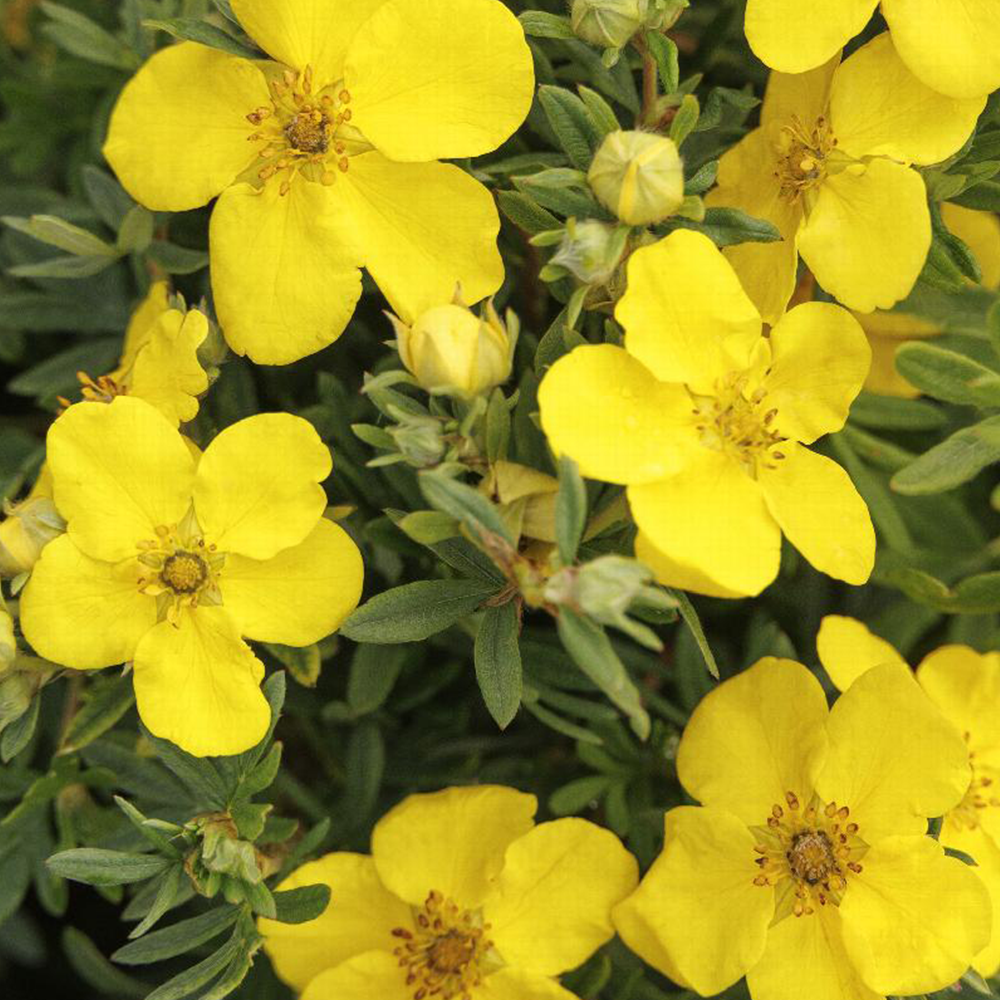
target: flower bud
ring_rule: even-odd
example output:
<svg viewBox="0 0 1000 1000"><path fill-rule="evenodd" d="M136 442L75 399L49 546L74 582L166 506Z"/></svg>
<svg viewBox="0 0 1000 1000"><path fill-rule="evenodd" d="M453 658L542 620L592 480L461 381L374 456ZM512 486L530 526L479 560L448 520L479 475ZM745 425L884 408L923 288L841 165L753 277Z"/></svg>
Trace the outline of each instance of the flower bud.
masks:
<svg viewBox="0 0 1000 1000"><path fill-rule="evenodd" d="M13 618L6 609L0 606L0 678L6 673L13 663L16 653Z"/></svg>
<svg viewBox="0 0 1000 1000"><path fill-rule="evenodd" d="M600 285L607 283L615 272L624 251L627 231L620 227L595 220L569 221L564 238L557 251L550 260L550 264L563 267L585 284Z"/></svg>
<svg viewBox="0 0 1000 1000"><path fill-rule="evenodd" d="M649 7L648 0L574 0L571 10L571 26L577 36L592 44L604 48L621 49L644 25Z"/></svg>
<svg viewBox="0 0 1000 1000"><path fill-rule="evenodd" d="M689 5L689 0L652 0L645 22L645 27L651 30L665 31L673 26L683 12Z"/></svg>
<svg viewBox="0 0 1000 1000"><path fill-rule="evenodd" d="M404 364L422 387L433 394L446 394L472 398L488 391L507 380L510 374L513 350L512 339L491 304L487 304L484 317L480 318L467 308L453 303L433 308L422 314L409 327L393 317L399 353Z"/></svg>
<svg viewBox="0 0 1000 1000"><path fill-rule="evenodd" d="M637 227L659 222L671 215L680 207L684 199L684 179L683 166L675 143L667 137L640 131L615 131L607 136L595 155L588 173L588 181L597 199L623 222Z"/></svg>
<svg viewBox="0 0 1000 1000"><path fill-rule="evenodd" d="M9 508L7 518L0 522L0 577L12 577L31 570L47 543L65 531L65 522L58 513L52 500L44 496L35 496Z"/></svg>
<svg viewBox="0 0 1000 1000"><path fill-rule="evenodd" d="M388 430L400 452L412 464L421 468L436 465L442 458L446 449L441 421L432 417L422 417L414 415Z"/></svg>

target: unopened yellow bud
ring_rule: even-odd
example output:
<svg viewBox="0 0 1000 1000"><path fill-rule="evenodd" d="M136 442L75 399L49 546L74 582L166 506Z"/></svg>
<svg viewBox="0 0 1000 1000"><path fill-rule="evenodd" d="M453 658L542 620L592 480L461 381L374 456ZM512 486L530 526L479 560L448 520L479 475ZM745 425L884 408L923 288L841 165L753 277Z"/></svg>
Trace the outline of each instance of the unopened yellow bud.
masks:
<svg viewBox="0 0 1000 1000"><path fill-rule="evenodd" d="M684 178L682 162L675 143L667 137L639 131L615 131L607 136L595 155L588 174L588 181L598 200L622 221L633 226L650 225L661 221L677 211L684 199Z"/></svg>
<svg viewBox="0 0 1000 1000"><path fill-rule="evenodd" d="M419 316L410 327L395 319L398 352L404 364L423 388L434 394L447 394L470 398L484 393L507 380L510 374L513 350L512 339L490 303L486 306L485 315L481 318L463 306L451 304L433 308Z"/></svg>
<svg viewBox="0 0 1000 1000"><path fill-rule="evenodd" d="M606 48L622 48L644 25L649 7L648 0L574 0L571 10L571 26L578 37L594 45Z"/></svg>
<svg viewBox="0 0 1000 1000"><path fill-rule="evenodd" d="M44 496L35 496L10 508L7 518L0 522L0 577L12 577L31 570L47 543L65 531L65 522L58 513L52 500Z"/></svg>

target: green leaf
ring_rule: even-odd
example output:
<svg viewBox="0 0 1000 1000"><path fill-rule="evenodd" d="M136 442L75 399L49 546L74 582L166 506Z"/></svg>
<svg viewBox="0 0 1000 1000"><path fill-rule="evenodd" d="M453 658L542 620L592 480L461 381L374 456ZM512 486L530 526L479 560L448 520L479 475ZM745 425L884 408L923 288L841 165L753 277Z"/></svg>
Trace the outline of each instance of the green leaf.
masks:
<svg viewBox="0 0 1000 1000"><path fill-rule="evenodd" d="M88 699L81 709L73 718L64 736L60 752L65 753L77 750L93 741L111 728L134 705L135 699L131 675L112 678L97 678L88 691Z"/></svg>
<svg viewBox="0 0 1000 1000"><path fill-rule="evenodd" d="M916 387L929 395L947 402L985 407L1000 406L1000 375L976 361L953 350L922 342L903 343L896 351L896 366L899 372Z"/></svg>
<svg viewBox="0 0 1000 1000"><path fill-rule="evenodd" d="M165 872L156 895L150 908L143 920L135 927L129 935L129 939L136 939L147 933L165 914L175 904L181 893L186 877L183 865L177 863Z"/></svg>
<svg viewBox="0 0 1000 1000"><path fill-rule="evenodd" d="M970 614L991 614L1000 611L1000 571L994 571L965 578L954 587L954 596L947 610Z"/></svg>
<svg viewBox="0 0 1000 1000"><path fill-rule="evenodd" d="M245 59L256 60L262 58L259 51L244 44L226 31L200 19L179 17L162 19L147 19L142 22L144 27L162 30L176 38L199 43Z"/></svg>
<svg viewBox="0 0 1000 1000"><path fill-rule="evenodd" d="M639 692L611 644L604 630L589 619L563 606L557 620L558 633L563 644L583 673L599 687L612 702L628 716L633 729L641 739L647 739L650 729L650 718L642 705Z"/></svg>
<svg viewBox="0 0 1000 1000"><path fill-rule="evenodd" d="M41 8L51 20L41 26L42 33L71 54L92 62L120 69L134 70L142 60L123 43L84 15L49 0L42 0Z"/></svg>
<svg viewBox="0 0 1000 1000"><path fill-rule="evenodd" d="M566 89L546 84L538 88L538 98L549 122L561 146L575 167L581 170L587 170L593 155L602 137L600 129L591 118L584 102Z"/></svg>
<svg viewBox="0 0 1000 1000"><path fill-rule="evenodd" d="M777 228L771 222L753 217L740 210L727 208L708 208L703 222L681 219L672 220L676 227L692 229L704 233L720 247L725 247L748 242L774 242L782 238Z"/></svg>
<svg viewBox="0 0 1000 1000"><path fill-rule="evenodd" d="M6 269L7 273L15 277L40 278L84 279L100 273L115 264L116 258L101 256L83 256L57 257L34 263L18 265Z"/></svg>
<svg viewBox="0 0 1000 1000"><path fill-rule="evenodd" d="M644 37L648 48L656 63L664 93L668 95L674 94L677 90L679 85L679 73L678 50L676 44L662 32L656 31L651 31L646 33Z"/></svg>
<svg viewBox="0 0 1000 1000"><path fill-rule="evenodd" d="M520 22L525 34L534 37L573 39L575 36L569 21L566 17L562 17L542 11L526 11L517 16Z"/></svg>
<svg viewBox="0 0 1000 1000"><path fill-rule="evenodd" d="M152 745L160 761L176 775L190 791L200 805L217 809L224 807L228 800L230 791L215 764L211 758L194 758L169 741L155 736L142 726L143 735Z"/></svg>
<svg viewBox="0 0 1000 1000"><path fill-rule="evenodd" d="M147 251L147 257L156 263L166 271L173 274L186 274L195 272L207 266L209 262L209 254L204 251L188 249L166 241L157 240L150 244Z"/></svg>
<svg viewBox="0 0 1000 1000"><path fill-rule="evenodd" d="M586 487L575 462L566 455L561 455L558 466L559 488L556 500L555 515L555 535L562 565L569 566L574 563L586 523L588 507Z"/></svg>
<svg viewBox="0 0 1000 1000"><path fill-rule="evenodd" d="M332 895L330 886L323 884L314 884L273 893L276 911L276 919L281 922L291 924L304 923L315 919L324 913L328 906Z"/></svg>
<svg viewBox="0 0 1000 1000"><path fill-rule="evenodd" d="M690 133L696 128L700 115L700 106L697 98L692 94L687 94L683 98L671 123L669 135L679 149Z"/></svg>
<svg viewBox="0 0 1000 1000"><path fill-rule="evenodd" d="M41 701L41 697L36 695L29 707L20 717L7 725L0 737L0 762L7 764L26 748L35 732L38 719Z"/></svg>
<svg viewBox="0 0 1000 1000"><path fill-rule="evenodd" d="M491 534L513 546L513 540L496 507L478 491L440 472L430 471L418 473L418 479L421 490L430 504L464 523L478 540L486 542Z"/></svg>
<svg viewBox="0 0 1000 1000"><path fill-rule="evenodd" d="M404 646L387 647L363 644L356 649L351 664L347 686L347 701L355 716L365 715L381 707L391 692L409 655L409 650Z"/></svg>
<svg viewBox="0 0 1000 1000"><path fill-rule="evenodd" d="M117 969L107 960L89 937L81 931L73 927L64 927L62 934L62 943L64 951L74 970L84 982L103 994L112 996L138 999L145 997L149 989L148 985L139 981Z"/></svg>
<svg viewBox="0 0 1000 1000"><path fill-rule="evenodd" d="M485 430L487 457L491 463L505 459L507 455L511 431L511 420L510 409L501 389L495 388L490 397L486 413Z"/></svg>
<svg viewBox="0 0 1000 1000"><path fill-rule="evenodd" d="M1000 461L1000 416L995 416L957 432L929 450L893 476L890 487L898 493L914 496L938 493L954 488L970 480L986 467Z"/></svg>
<svg viewBox="0 0 1000 1000"><path fill-rule="evenodd" d="M117 243L117 249L123 253L142 252L149 247L153 237L154 227L154 217L152 212L140 205L135 205L127 213L118 232Z"/></svg>
<svg viewBox="0 0 1000 1000"><path fill-rule="evenodd" d="M613 109L597 92L581 84L577 88L580 97L586 106L592 120L597 126L603 138L613 132L620 130L621 126Z"/></svg>
<svg viewBox="0 0 1000 1000"><path fill-rule="evenodd" d="M159 874L172 863L169 859L156 855L131 853L95 848L77 848L56 853L47 859L46 864L53 873L61 877L97 886L106 886L127 884L143 880Z"/></svg>
<svg viewBox="0 0 1000 1000"><path fill-rule="evenodd" d="M947 416L939 407L928 401L879 395L863 390L851 406L849 419L853 423L878 430L932 430L942 427L947 421Z"/></svg>
<svg viewBox="0 0 1000 1000"><path fill-rule="evenodd" d="M81 169L81 176L85 192L89 201L101 219L110 229L117 232L128 212L136 203L112 175L100 168L91 164L85 164Z"/></svg>
<svg viewBox="0 0 1000 1000"><path fill-rule="evenodd" d="M678 610L696 642L709 673L718 680L720 676L719 669L709 645L698 615L687 594L682 591L668 588L669 592L678 601Z"/></svg>
<svg viewBox="0 0 1000 1000"><path fill-rule="evenodd" d="M295 647L274 643L264 643L265 647L274 655L300 685L309 688L315 687L319 679L322 666L322 659L319 647L315 644L303 647Z"/></svg>
<svg viewBox="0 0 1000 1000"><path fill-rule="evenodd" d="M501 730L506 729L517 713L522 697L522 665L519 644L520 623L517 603L509 600L506 604L487 608L482 620L475 640L474 657L476 676L486 707Z"/></svg>
<svg viewBox="0 0 1000 1000"><path fill-rule="evenodd" d="M118 258L119 254L117 249L89 231L57 217L48 215L35 215L28 218L5 216L1 220L9 227L30 236L39 241L66 251L77 256Z"/></svg>
<svg viewBox="0 0 1000 1000"><path fill-rule="evenodd" d="M385 744L378 724L370 718L357 724L349 736L344 766L346 778L344 799L356 823L364 823L376 804L385 768Z"/></svg>
<svg viewBox="0 0 1000 1000"><path fill-rule="evenodd" d="M549 809L555 816L564 816L577 814L588 808L592 802L600 798L616 780L608 775L602 774L588 776L576 779L560 787L549 798Z"/></svg>
<svg viewBox="0 0 1000 1000"><path fill-rule="evenodd" d="M497 191L496 196L500 210L516 225L530 235L559 228L563 225L559 219L541 206L533 198L521 191Z"/></svg>
<svg viewBox="0 0 1000 1000"><path fill-rule="evenodd" d="M240 911L236 907L225 905L151 933L120 948L112 955L112 959L120 964L133 965L149 964L173 958L191 951L218 936L235 923Z"/></svg>
<svg viewBox="0 0 1000 1000"><path fill-rule="evenodd" d="M473 580L427 580L403 585L376 595L356 610L341 626L340 633L356 642L390 644L420 641L454 624L472 612L497 591L496 583Z"/></svg>
<svg viewBox="0 0 1000 1000"><path fill-rule="evenodd" d="M180 1000L189 996L208 983L225 969L243 945L242 936L235 931L231 938L215 952L200 962L174 977L147 995L146 1000Z"/></svg>

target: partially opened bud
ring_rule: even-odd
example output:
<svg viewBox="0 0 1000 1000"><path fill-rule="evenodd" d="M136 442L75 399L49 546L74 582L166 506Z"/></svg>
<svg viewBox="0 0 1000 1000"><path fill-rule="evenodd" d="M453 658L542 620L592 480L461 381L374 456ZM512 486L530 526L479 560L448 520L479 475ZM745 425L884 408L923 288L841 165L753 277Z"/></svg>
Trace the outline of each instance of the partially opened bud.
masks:
<svg viewBox="0 0 1000 1000"><path fill-rule="evenodd" d="M566 233L557 251L550 260L550 264L565 268L582 282L592 285L602 285L608 282L616 270L624 251L628 231L622 227L593 220L578 222L570 220L566 228Z"/></svg>
<svg viewBox="0 0 1000 1000"><path fill-rule="evenodd" d="M673 214L684 201L684 176L682 162L675 143L667 137L640 131L618 131L609 133L596 153L588 173L588 181L598 200L622 221L635 226L654 224Z"/></svg>
<svg viewBox="0 0 1000 1000"><path fill-rule="evenodd" d="M7 518L0 522L0 577L12 577L31 570L47 543L65 531L65 522L58 513L52 500L44 496L36 496L14 506L9 510Z"/></svg>
<svg viewBox="0 0 1000 1000"><path fill-rule="evenodd" d="M480 318L463 306L452 304L433 308L421 314L410 327L394 318L399 354L404 364L423 388L434 394L447 394L470 398L484 393L508 379L511 369L513 346L508 332L491 304L487 304L484 317Z"/></svg>
<svg viewBox="0 0 1000 1000"><path fill-rule="evenodd" d="M578 37L594 45L606 48L622 48L644 25L648 10L648 0L574 0L571 11L571 26Z"/></svg>

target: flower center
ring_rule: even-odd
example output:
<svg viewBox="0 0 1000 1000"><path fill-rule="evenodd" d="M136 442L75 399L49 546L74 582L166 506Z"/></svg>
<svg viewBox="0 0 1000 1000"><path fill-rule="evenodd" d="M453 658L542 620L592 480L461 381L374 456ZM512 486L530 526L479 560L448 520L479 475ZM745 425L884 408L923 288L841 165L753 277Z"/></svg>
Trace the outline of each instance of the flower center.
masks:
<svg viewBox="0 0 1000 1000"><path fill-rule="evenodd" d="M990 808L1000 807L1000 800L994 788L1000 775L995 769L976 761L976 751L969 751L969 757L972 768L972 775L969 787L962 801L948 814L948 818L962 826L974 831L980 826L984 811ZM967 731L963 737L969 743L970 735Z"/></svg>
<svg viewBox="0 0 1000 1000"><path fill-rule="evenodd" d="M337 132L351 120L350 93L341 86L328 87L313 96L312 68L308 66L298 74L288 69L269 82L271 107L262 106L247 114L246 119L258 129L248 137L249 141L261 144L257 154L263 163L254 169L257 178L264 183L276 176L281 176L279 192L286 195L296 173L305 171L313 179L327 185L333 184L336 178L334 166L342 172L348 171L347 147Z"/></svg>
<svg viewBox="0 0 1000 1000"><path fill-rule="evenodd" d="M472 1000L472 991L481 984L483 976L500 965L495 956L490 954L493 944L486 936L490 926L483 923L480 911L464 910L438 892L432 891L422 907L415 911L415 931L396 927L391 934L401 942L393 949L401 968L405 970L407 986L413 988L413 1000L424 1000L432 997L441 1000Z"/></svg>
<svg viewBox="0 0 1000 1000"><path fill-rule="evenodd" d="M789 125L782 127L777 145L779 163L775 175L779 182L781 197L793 204L804 194L822 182L827 175L827 158L836 146L837 142L826 119L821 116L810 131L798 117L793 117Z"/></svg>
<svg viewBox="0 0 1000 1000"><path fill-rule="evenodd" d="M160 580L177 594L190 594L198 591L208 578L208 567L204 559L195 553L178 550L166 558L160 571Z"/></svg>
<svg viewBox="0 0 1000 1000"><path fill-rule="evenodd" d="M849 820L850 808L833 803L823 804L816 795L804 810L797 795L789 790L785 797L785 806L775 804L765 826L752 828L759 840L754 849L760 873L752 880L756 886L776 886L775 922L791 914L797 917L814 914L816 906L838 905L851 877L860 875L863 870L859 860L867 850L867 844L860 838L858 824Z"/></svg>

